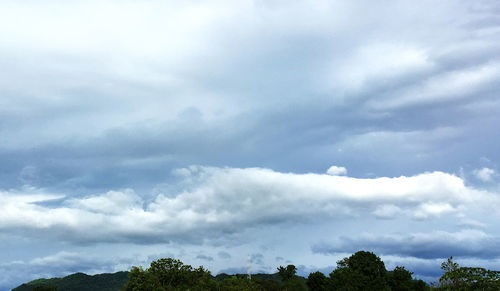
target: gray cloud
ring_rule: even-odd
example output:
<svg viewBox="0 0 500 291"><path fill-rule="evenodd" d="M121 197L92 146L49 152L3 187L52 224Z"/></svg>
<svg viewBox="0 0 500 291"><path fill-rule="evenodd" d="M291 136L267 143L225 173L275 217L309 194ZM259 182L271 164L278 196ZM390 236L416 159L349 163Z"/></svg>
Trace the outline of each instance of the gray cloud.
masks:
<svg viewBox="0 0 500 291"><path fill-rule="evenodd" d="M307 233L313 241L350 238L355 246L360 232L378 230L377 237L384 238L411 226L415 233L443 231L453 236L465 228L480 229L489 239L477 241L477 250L450 246L443 242L432 243L430 249L414 256L436 257L446 246L467 256L484 257L482 249L497 237L498 184L495 176L483 171L478 177L491 178L487 183L473 177L476 169L497 169L500 160L499 143L500 103L498 99L500 69L499 4L493 0L468 2L451 0L410 2L324 1L217 1L206 3L167 1L49 1L20 3L8 0L0 3L0 135L0 231L30 244L65 242L65 246L128 243L145 246L178 243L208 248L258 244L269 246L269 258L298 256L331 267L331 256L305 255L313 242L290 234L291 230ZM332 165L343 165L350 176L338 177L321 174ZM234 249L218 269L243 265ZM403 235L398 240L422 248L415 239ZM388 247L372 245L367 237L359 241L385 252ZM282 252L271 251L273 245L284 245ZM250 254L257 251L251 248L240 251ZM294 244L283 242L293 237ZM215 252L200 250L201 255ZM411 250L399 251L410 256Z"/></svg>
<svg viewBox="0 0 500 291"><path fill-rule="evenodd" d="M80 2L59 8L72 17L64 18L45 7L9 5L2 18L4 39L10 39L0 56L7 69L0 88L4 91L0 135L5 142L0 150L4 163L0 181L3 188L16 188L27 182L43 187L91 192L124 187L150 188L164 179L163 173L173 168L190 164L227 165L243 167L256 165L286 171L320 171L335 163L348 165L352 174L409 175L427 170L453 171L477 158L477 153L497 159L496 151L477 141L498 136L476 130L486 125L498 123L499 106L495 102L498 89L498 38L493 34L498 25L492 12L497 5L487 0L481 5L444 1L440 5L430 2L414 5L343 3L314 4L304 1L288 6L244 2L225 5L223 11L205 3L203 13L190 4L152 2L148 5L173 17L160 17L155 13L137 13L138 3L103 6L95 2ZM35 167L44 175L36 180L25 181L17 179L25 167ZM432 135L443 128L454 130L457 134L436 140L411 137ZM39 27L37 34L11 15L28 15ZM95 30L76 21L90 15L103 29ZM116 26L109 23L108 18L92 14L94 10L114 12ZM133 26L121 16L134 14L138 22ZM470 110L478 106L487 106L480 116ZM454 145L447 152L441 150L445 144ZM391 136L379 141L378 132ZM31 49L19 56L20 47ZM105 47L114 48L112 59ZM436 13L428 16L429 4ZM365 149L375 143L373 152ZM118 32L128 28L126 36ZM49 41L39 41L40 34ZM192 25L188 19L200 20ZM174 11L187 15L180 18ZM355 23L349 15L357 15Z"/></svg>
<svg viewBox="0 0 500 291"><path fill-rule="evenodd" d="M500 258L500 251L495 247L500 242L500 238L486 234L485 232L477 230L464 230L454 233L442 231L435 231L427 233L418 233L386 235L367 234L363 236L355 237L339 237L335 243L320 243L312 247L313 252L328 254L342 252L355 252L362 249L369 250L382 255L391 255L427 259L446 258L451 256L456 257L491 259Z"/></svg>
<svg viewBox="0 0 500 291"><path fill-rule="evenodd" d="M224 251L220 251L219 253L218 251L218 257L221 259L230 259L232 257L229 253Z"/></svg>
<svg viewBox="0 0 500 291"><path fill-rule="evenodd" d="M196 258L202 260L204 260L210 262L214 260L214 258L213 257L201 254L199 255L197 255Z"/></svg>
<svg viewBox="0 0 500 291"><path fill-rule="evenodd" d="M264 263L263 258L264 260L264 258L263 254L259 253L255 253L250 256L250 262L253 264L259 265L263 265Z"/></svg>

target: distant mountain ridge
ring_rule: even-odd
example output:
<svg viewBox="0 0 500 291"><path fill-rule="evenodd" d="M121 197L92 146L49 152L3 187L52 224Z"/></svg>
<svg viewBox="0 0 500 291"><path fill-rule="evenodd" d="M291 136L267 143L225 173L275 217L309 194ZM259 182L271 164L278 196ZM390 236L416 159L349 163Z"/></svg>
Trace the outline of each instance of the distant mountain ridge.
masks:
<svg viewBox="0 0 500 291"><path fill-rule="evenodd" d="M128 272L124 271L113 273L106 273L94 275L89 275L82 273L75 273L61 278L37 279L14 288L12 291L19 291L46 290L50 290L50 287L54 287L58 288L53 290L60 291L118 291L125 285L128 280Z"/></svg>
<svg viewBox="0 0 500 291"><path fill-rule="evenodd" d="M41 291L50 290L49 287L56 287L58 291L117 291L121 290L128 280L128 271L122 271L115 273L107 273L92 275L88 275L80 272L72 274L62 278L38 279L23 284L11 290L14 291L31 291L36 288ZM281 281L280 276L277 273L273 274L252 274L252 278L264 280ZM237 276L246 277L246 274L239 274L231 275L223 273L211 277L217 281L221 281L225 279L236 275ZM305 280L305 278L297 275L301 280Z"/></svg>

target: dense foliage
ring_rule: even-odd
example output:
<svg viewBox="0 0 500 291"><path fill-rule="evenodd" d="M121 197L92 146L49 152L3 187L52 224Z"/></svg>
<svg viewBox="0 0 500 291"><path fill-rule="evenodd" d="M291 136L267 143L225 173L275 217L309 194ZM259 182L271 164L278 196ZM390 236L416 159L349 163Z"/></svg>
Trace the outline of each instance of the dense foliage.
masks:
<svg viewBox="0 0 500 291"><path fill-rule="evenodd" d="M193 291L200 290L217 290L217 284L212 278L209 271L201 267L195 269L189 265L185 265L179 260L168 258L153 261L148 269L144 269L137 267L133 267L129 274L129 280L123 289L125 291L140 291L155 290L159 291L182 290L189 290Z"/></svg>
<svg viewBox="0 0 500 291"><path fill-rule="evenodd" d="M460 267L458 263L454 262L451 256L447 261L443 263L441 267L445 272L440 279L440 290L444 290L471 291L475 290L488 291L496 291L500 290L500 271L493 271L482 268L464 267Z"/></svg>
<svg viewBox="0 0 500 291"><path fill-rule="evenodd" d="M128 272L123 272L90 276L80 273L74 274L63 278L45 279L39 279L17 287L12 291L25 291L29 290L44 291L84 291L88 290L105 291L186 291L304 291L308 290L315 291L422 291L426 290L445 291L470 291L474 290L495 291L500 291L500 272L480 268L462 267L451 258L447 259L441 266L444 272L437 286L428 286L425 282L413 278L413 273L401 266L397 266L391 271L387 270L383 261L372 252L360 251L337 262L337 267L327 277L324 273L318 272L310 273L307 279L296 275L297 269L294 265L278 266L276 274L253 274L251 279L244 275L236 275L220 274L214 277L210 272L202 267L194 268L178 260L170 258L164 258L152 262L148 268L134 267Z"/></svg>
<svg viewBox="0 0 500 291"><path fill-rule="evenodd" d="M243 291L264 290L287 290L291 291L312 290L316 291L331 290L395 290L399 291L412 290L427 290L428 288L424 282L412 279L412 273L401 267L397 267L391 272L387 271L384 264L380 258L371 252L360 251L338 262L338 267L330 273L329 277L319 272L311 273L307 279L296 275L297 269L294 265L281 266L277 267L277 277L263 279L255 276L251 280L242 275L224 276L216 277L212 280L209 272L202 268L195 269L177 260L169 259L163 259L153 262L148 269L133 267L129 275L130 279L123 291L167 290L171 291L180 290L239 290Z"/></svg>

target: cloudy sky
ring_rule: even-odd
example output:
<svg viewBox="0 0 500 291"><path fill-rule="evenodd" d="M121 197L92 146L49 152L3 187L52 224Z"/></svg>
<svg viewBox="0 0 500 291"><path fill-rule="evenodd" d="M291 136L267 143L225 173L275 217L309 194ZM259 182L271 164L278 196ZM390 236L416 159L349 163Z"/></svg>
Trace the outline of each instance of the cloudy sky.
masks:
<svg viewBox="0 0 500 291"><path fill-rule="evenodd" d="M195 266L203 265L213 272L245 272L249 264L253 272L273 272L278 265L297 264L302 274L318 270L330 272L341 258L361 249L374 251L383 258L388 268L403 264L419 277L431 281L440 276L439 264L448 256L454 256L460 264L500 269L500 150L500 4L495 0L392 1L254 0L228 1L102 0L0 0L0 274L0 291L35 278L61 276L78 271L92 273L120 271L162 257L174 257Z"/></svg>

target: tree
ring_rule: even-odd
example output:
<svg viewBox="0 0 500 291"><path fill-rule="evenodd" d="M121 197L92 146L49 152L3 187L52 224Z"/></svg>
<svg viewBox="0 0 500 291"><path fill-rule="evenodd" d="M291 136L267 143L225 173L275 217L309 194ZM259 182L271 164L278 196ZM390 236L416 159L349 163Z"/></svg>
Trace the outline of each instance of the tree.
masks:
<svg viewBox="0 0 500 291"><path fill-rule="evenodd" d="M452 272L460 268L459 264L454 261L452 256L446 260L446 261L441 264L441 269L445 271L446 272Z"/></svg>
<svg viewBox="0 0 500 291"><path fill-rule="evenodd" d="M254 282L259 286L259 290L272 291L282 291L283 288L281 288L282 286L281 282L278 281L270 278L264 279L265 278L252 277L252 281L256 281Z"/></svg>
<svg viewBox="0 0 500 291"><path fill-rule="evenodd" d="M191 291L200 290L206 291L207 290L216 290L217 286L216 282L212 279L210 271L209 271L201 266L192 271L189 275L190 279L188 285L189 286Z"/></svg>
<svg viewBox="0 0 500 291"><path fill-rule="evenodd" d="M459 264L454 261L452 256L446 260L446 261L441 264L441 269L446 273L439 279L441 286L448 286L452 288L457 288L460 284L459 275L456 271L460 268Z"/></svg>
<svg viewBox="0 0 500 291"><path fill-rule="evenodd" d="M152 262L148 270L153 276L159 280L160 286L165 287L176 287L185 284L189 282L189 274L192 270L192 267L189 265L185 265L179 260L174 259L170 258L164 258Z"/></svg>
<svg viewBox="0 0 500 291"><path fill-rule="evenodd" d="M295 276L297 268L293 265L287 265L286 267L280 266L277 269L278 271L278 275L281 277L283 281L286 281L291 279Z"/></svg>
<svg viewBox="0 0 500 291"><path fill-rule="evenodd" d="M330 274L330 277L334 290L364 290L368 291L375 290L389 290L389 287L387 283L387 271L382 260L372 252L363 251L359 251L354 254L337 262L337 269Z"/></svg>
<svg viewBox="0 0 500 291"><path fill-rule="evenodd" d="M139 267L133 267L129 274L129 280L123 290L127 291L166 290L216 290L216 284L212 279L209 271L201 267L194 269L189 265L185 265L179 260L168 258L164 258L152 262L149 268L145 270Z"/></svg>
<svg viewBox="0 0 500 291"><path fill-rule="evenodd" d="M321 272L317 271L317 272L310 273L307 279L306 283L310 290L313 291L326 291L328 287L328 278Z"/></svg>
<svg viewBox="0 0 500 291"><path fill-rule="evenodd" d="M393 271L388 273L388 279L389 287L390 285L392 291L411 291L415 290L413 281L412 276L413 273L400 266L397 266Z"/></svg>
<svg viewBox="0 0 500 291"><path fill-rule="evenodd" d="M260 289L258 284L249 279L237 276L232 276L223 280L220 285L220 290L223 291L259 291Z"/></svg>
<svg viewBox="0 0 500 291"><path fill-rule="evenodd" d="M330 273L330 290L345 291L369 290L367 283L364 277L359 273L350 268L346 267L338 267Z"/></svg>
<svg viewBox="0 0 500 291"><path fill-rule="evenodd" d="M500 290L500 271L494 271L483 268L471 267L461 267L457 264L449 264L454 261L450 257L447 261L442 264L444 270L448 270L440 277L440 284L441 282L440 290L447 290L470 291L475 290L492 291ZM451 268L447 267L451 266Z"/></svg>
<svg viewBox="0 0 500 291"><path fill-rule="evenodd" d="M299 278L295 276L296 277L294 277L283 282L282 286L282 290L285 291L306 291L309 289L308 288L304 280Z"/></svg>
<svg viewBox="0 0 500 291"><path fill-rule="evenodd" d="M123 288L124 291L140 291L157 290L161 290L159 281L152 274L140 267L134 267L129 271L128 277L129 275L129 280Z"/></svg>

